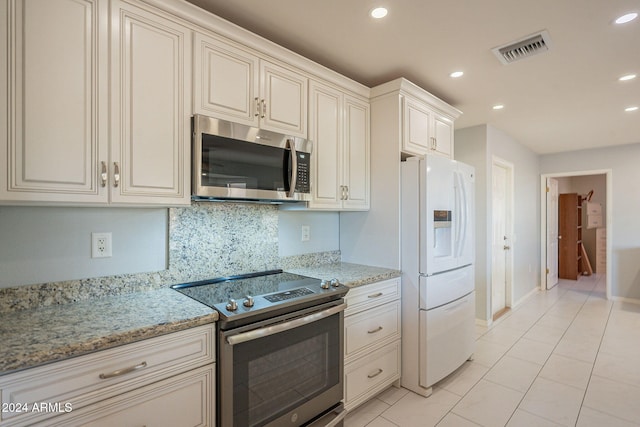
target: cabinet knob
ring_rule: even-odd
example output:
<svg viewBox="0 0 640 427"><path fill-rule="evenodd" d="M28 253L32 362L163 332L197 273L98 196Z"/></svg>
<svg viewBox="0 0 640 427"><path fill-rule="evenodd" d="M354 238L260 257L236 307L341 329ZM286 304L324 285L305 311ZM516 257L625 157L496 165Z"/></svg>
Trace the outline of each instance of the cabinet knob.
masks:
<svg viewBox="0 0 640 427"><path fill-rule="evenodd" d="M107 183L108 176L107 171L107 166L105 162L103 160L101 163L101 187L105 187Z"/></svg>
<svg viewBox="0 0 640 427"><path fill-rule="evenodd" d="M117 162L114 162L114 187L118 187L119 186L120 178L120 171L119 166Z"/></svg>

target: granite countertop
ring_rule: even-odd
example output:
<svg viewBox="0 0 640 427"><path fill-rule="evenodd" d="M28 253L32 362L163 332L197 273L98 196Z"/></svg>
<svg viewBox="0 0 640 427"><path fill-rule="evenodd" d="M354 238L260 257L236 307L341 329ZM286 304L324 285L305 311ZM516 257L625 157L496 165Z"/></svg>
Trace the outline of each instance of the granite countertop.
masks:
<svg viewBox="0 0 640 427"><path fill-rule="evenodd" d="M0 315L0 375L105 349L217 321L217 312L169 288L160 289L87 300L79 302L12 312Z"/></svg>
<svg viewBox="0 0 640 427"><path fill-rule="evenodd" d="M307 276L323 279L337 279L343 284L349 287L355 287L402 276L401 272L397 270L371 266L339 262L338 263L324 264L311 267L288 268L286 271Z"/></svg>
<svg viewBox="0 0 640 427"><path fill-rule="evenodd" d="M170 288L158 289L91 299L71 303L33 308L0 314L0 376L16 371L66 359L213 322L219 318L216 311ZM347 263L336 262L308 267L287 268L285 271L323 279L337 279L346 286L356 287L401 276L401 271L391 269Z"/></svg>

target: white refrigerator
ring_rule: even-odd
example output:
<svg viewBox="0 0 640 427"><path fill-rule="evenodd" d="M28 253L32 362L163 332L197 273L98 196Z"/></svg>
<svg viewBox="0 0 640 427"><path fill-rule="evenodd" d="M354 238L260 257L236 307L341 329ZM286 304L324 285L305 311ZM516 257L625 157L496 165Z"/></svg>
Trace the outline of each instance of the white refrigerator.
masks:
<svg viewBox="0 0 640 427"><path fill-rule="evenodd" d="M430 396L433 385L454 371L473 355L475 344L474 224L474 167L443 157L428 155L424 158L412 157L401 164L401 242L402 286L402 386L424 396Z"/></svg>

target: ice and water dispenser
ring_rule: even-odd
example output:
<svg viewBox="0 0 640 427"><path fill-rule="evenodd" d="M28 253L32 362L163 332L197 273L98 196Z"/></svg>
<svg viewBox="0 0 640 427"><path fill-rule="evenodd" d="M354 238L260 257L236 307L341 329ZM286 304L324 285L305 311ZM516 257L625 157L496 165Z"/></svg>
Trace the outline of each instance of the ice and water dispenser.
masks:
<svg viewBox="0 0 640 427"><path fill-rule="evenodd" d="M445 257L453 255L452 240L452 214L450 210L434 210L433 227L434 225L434 257Z"/></svg>

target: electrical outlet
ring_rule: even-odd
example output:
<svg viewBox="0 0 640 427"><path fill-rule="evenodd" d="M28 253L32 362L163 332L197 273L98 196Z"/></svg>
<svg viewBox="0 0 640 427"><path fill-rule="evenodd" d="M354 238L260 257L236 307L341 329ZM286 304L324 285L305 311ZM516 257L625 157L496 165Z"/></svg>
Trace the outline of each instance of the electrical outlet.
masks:
<svg viewBox="0 0 640 427"><path fill-rule="evenodd" d="M99 258L112 257L112 232L102 232L100 233L91 233L92 243L91 258Z"/></svg>
<svg viewBox="0 0 640 427"><path fill-rule="evenodd" d="M310 239L310 226L308 225L302 225L301 228L301 240L302 242L309 241Z"/></svg>

